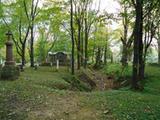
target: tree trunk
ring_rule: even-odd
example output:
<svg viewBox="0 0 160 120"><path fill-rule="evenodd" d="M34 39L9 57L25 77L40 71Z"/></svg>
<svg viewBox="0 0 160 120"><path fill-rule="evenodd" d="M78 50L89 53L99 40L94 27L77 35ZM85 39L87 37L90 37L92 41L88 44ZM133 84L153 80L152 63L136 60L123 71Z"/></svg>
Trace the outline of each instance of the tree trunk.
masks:
<svg viewBox="0 0 160 120"><path fill-rule="evenodd" d="M96 62L94 68L97 69L100 67L101 63L101 49L102 48L98 47L96 55Z"/></svg>
<svg viewBox="0 0 160 120"><path fill-rule="evenodd" d="M84 29L83 22L82 20L81 31L81 63L84 68Z"/></svg>
<svg viewBox="0 0 160 120"><path fill-rule="evenodd" d="M141 77L140 80L144 79L145 77L145 61L144 59L141 66L141 70L140 73Z"/></svg>
<svg viewBox="0 0 160 120"><path fill-rule="evenodd" d="M77 69L79 70L81 66L81 29L80 20L78 20L78 39L77 52Z"/></svg>
<svg viewBox="0 0 160 120"><path fill-rule="evenodd" d="M87 19L85 17L85 55L84 68L87 68L88 56L88 30Z"/></svg>
<svg viewBox="0 0 160 120"><path fill-rule="evenodd" d="M22 45L22 54L21 58L22 66L25 66L25 45L26 44Z"/></svg>
<svg viewBox="0 0 160 120"><path fill-rule="evenodd" d="M75 74L74 67L74 45L75 47L74 38L74 32L73 28L74 30L73 25L73 2L74 1L70 0L71 8L70 18L71 16L70 20L71 18L70 22L71 30L71 34L72 48L71 61L71 72L73 76Z"/></svg>
<svg viewBox="0 0 160 120"><path fill-rule="evenodd" d="M83 33L82 31L81 42L81 63L83 67L84 65L84 44Z"/></svg>
<svg viewBox="0 0 160 120"><path fill-rule="evenodd" d="M34 25L32 25L31 28L31 35L30 48L30 66L33 67L34 67Z"/></svg>
<svg viewBox="0 0 160 120"><path fill-rule="evenodd" d="M140 20L141 18L140 24L139 39L139 80L143 80L144 78L144 66L146 66L142 64L145 64L144 60L145 62L145 57L143 60L143 54L146 54L144 53L143 52L143 47L144 49L143 42L143 9L141 5L140 18L141 16ZM143 4L143 2L140 3ZM144 0L140 0L142 1Z"/></svg>
<svg viewBox="0 0 160 120"><path fill-rule="evenodd" d="M122 56L121 60L122 66L127 66L128 64L128 53L126 45L123 45L122 52Z"/></svg>
<svg viewBox="0 0 160 120"><path fill-rule="evenodd" d="M158 63L160 66L160 40L158 40Z"/></svg>
<svg viewBox="0 0 160 120"><path fill-rule="evenodd" d="M140 50L140 47L142 43L141 44L142 38L142 30L143 26L142 25L143 21L142 16L143 16L142 9L143 9L142 4L142 0L136 0L136 18L135 25L134 40L134 53L133 62L133 66L132 81L132 88L134 89L138 89L139 73L139 63L141 63L141 61L139 61L141 55L139 54Z"/></svg>
<svg viewBox="0 0 160 120"><path fill-rule="evenodd" d="M106 44L104 51L104 63L106 66L107 62L107 46Z"/></svg>

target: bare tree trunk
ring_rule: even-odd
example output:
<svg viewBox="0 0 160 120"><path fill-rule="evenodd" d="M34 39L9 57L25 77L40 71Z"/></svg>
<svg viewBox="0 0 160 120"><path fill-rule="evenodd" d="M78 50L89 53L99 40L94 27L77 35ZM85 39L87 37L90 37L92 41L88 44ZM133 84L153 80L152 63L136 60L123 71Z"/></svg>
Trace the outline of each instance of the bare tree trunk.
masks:
<svg viewBox="0 0 160 120"><path fill-rule="evenodd" d="M81 63L84 68L84 20L82 18L81 31Z"/></svg>
<svg viewBox="0 0 160 120"><path fill-rule="evenodd" d="M158 64L160 64L160 40L158 40Z"/></svg>
<svg viewBox="0 0 160 120"><path fill-rule="evenodd" d="M87 18L85 18L85 55L84 68L87 68L88 56L88 29Z"/></svg>
<svg viewBox="0 0 160 120"><path fill-rule="evenodd" d="M143 21L142 17L143 15L142 10L143 12L142 8L143 10L142 4L142 0L136 0L136 20L135 25L134 40L134 53L133 62L133 66L132 81L132 88L134 89L138 89L139 73L139 63L143 62L138 60L142 59L141 58L141 53L139 53L141 48L140 49L142 42L141 43L142 39L142 32L143 24L142 26Z"/></svg>
<svg viewBox="0 0 160 120"><path fill-rule="evenodd" d="M122 56L121 60L122 66L127 66L128 64L128 51L126 50L128 50L126 46L127 45L123 45L122 52Z"/></svg>
<svg viewBox="0 0 160 120"><path fill-rule="evenodd" d="M104 49L104 63L106 66L107 62L107 44Z"/></svg>
<svg viewBox="0 0 160 120"><path fill-rule="evenodd" d="M22 66L25 66L25 47L26 49L25 45L26 44L22 45L22 54L21 58L22 62L21 60L22 63Z"/></svg>
<svg viewBox="0 0 160 120"><path fill-rule="evenodd" d="M129 14L127 10L127 6L128 5L124 4L124 14L126 15L122 16L123 20L122 18L123 26L123 34L121 38L122 44L122 53L121 62L122 66L125 66L123 67L127 66L128 62L128 48L129 50L128 44L130 43L130 39L128 39L128 35L129 21L130 19L128 15Z"/></svg>
<svg viewBox="0 0 160 120"><path fill-rule="evenodd" d="M143 59L143 20L142 20L143 18L141 18L142 21L141 21L140 25L141 25L141 30L140 30L140 38L139 38L139 80L143 80L144 79L144 67L145 65L142 64L146 64L144 63L145 60L144 60L145 58ZM142 13L141 17L143 17L143 13ZM142 11L143 12L143 11Z"/></svg>
<svg viewBox="0 0 160 120"><path fill-rule="evenodd" d="M31 35L30 48L30 66L33 67L34 67L34 26L32 24L31 29Z"/></svg>
<svg viewBox="0 0 160 120"><path fill-rule="evenodd" d="M26 13L29 20L30 20L30 25L31 23L30 28L31 32L30 47L30 66L33 67L34 67L34 25L35 19L37 15L37 11L39 0L36 1L36 5L35 2L35 0L30 1L33 2L31 4L30 19L29 19L29 15L26 7Z"/></svg>
<svg viewBox="0 0 160 120"><path fill-rule="evenodd" d="M80 20L78 20L78 38L77 51L77 69L79 70L81 67L81 27Z"/></svg>
<svg viewBox="0 0 160 120"><path fill-rule="evenodd" d="M71 7L70 16L71 18L70 19L71 33L72 49L71 60L71 72L73 76L75 74L74 65L74 48L75 50L74 45L75 47L74 38L74 32L73 28L74 30L73 25L73 2L74 1L70 0Z"/></svg>
<svg viewBox="0 0 160 120"><path fill-rule="evenodd" d="M96 62L94 66L95 69L98 69L101 65L101 48L99 47L97 48L96 57Z"/></svg>

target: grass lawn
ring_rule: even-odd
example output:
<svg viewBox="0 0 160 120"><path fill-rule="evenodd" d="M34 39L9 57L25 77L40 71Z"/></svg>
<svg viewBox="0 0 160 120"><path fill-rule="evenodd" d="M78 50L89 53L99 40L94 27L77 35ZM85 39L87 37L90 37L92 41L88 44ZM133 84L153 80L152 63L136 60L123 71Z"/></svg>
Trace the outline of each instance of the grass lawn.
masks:
<svg viewBox="0 0 160 120"><path fill-rule="evenodd" d="M59 72L55 72L52 68L45 67L41 67L36 71L29 68L26 69L25 72L21 73L19 80L13 81L0 81L0 120L159 120L160 118L160 67L147 67L147 74L148 76L146 80L145 89L143 92L134 92L129 90L129 88L125 88L118 90L99 91L89 92L71 91L71 84L67 82L62 78L66 77L71 78L70 74L65 69L61 69Z"/></svg>

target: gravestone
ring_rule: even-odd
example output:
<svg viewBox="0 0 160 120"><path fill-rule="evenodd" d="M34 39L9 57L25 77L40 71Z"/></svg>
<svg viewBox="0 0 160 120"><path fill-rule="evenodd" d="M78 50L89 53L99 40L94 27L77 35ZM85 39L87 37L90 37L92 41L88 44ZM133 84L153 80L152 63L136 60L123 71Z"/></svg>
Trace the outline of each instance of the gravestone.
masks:
<svg viewBox="0 0 160 120"><path fill-rule="evenodd" d="M6 47L6 60L5 65L2 69L2 71L1 76L3 80L13 80L17 79L20 73L19 71L19 67L16 67L15 62L13 56L13 47L12 34L9 30L6 34L7 38Z"/></svg>

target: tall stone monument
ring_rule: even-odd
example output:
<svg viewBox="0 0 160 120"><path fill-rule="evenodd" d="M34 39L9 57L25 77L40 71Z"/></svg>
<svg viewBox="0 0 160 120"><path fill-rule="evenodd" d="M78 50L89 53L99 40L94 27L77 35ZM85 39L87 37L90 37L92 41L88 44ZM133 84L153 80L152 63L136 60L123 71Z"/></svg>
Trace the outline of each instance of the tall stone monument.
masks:
<svg viewBox="0 0 160 120"><path fill-rule="evenodd" d="M7 38L6 47L6 60L5 65L2 69L2 71L1 75L2 79L13 80L17 79L19 75L20 74L19 69L20 68L16 67L13 55L13 46L12 35L11 31L8 31L6 34Z"/></svg>
<svg viewBox="0 0 160 120"><path fill-rule="evenodd" d="M6 60L5 65L8 66L6 65L10 65L14 66L15 64L15 62L13 58L13 46L12 35L11 31L9 31L6 33L7 39L8 37L6 44Z"/></svg>

